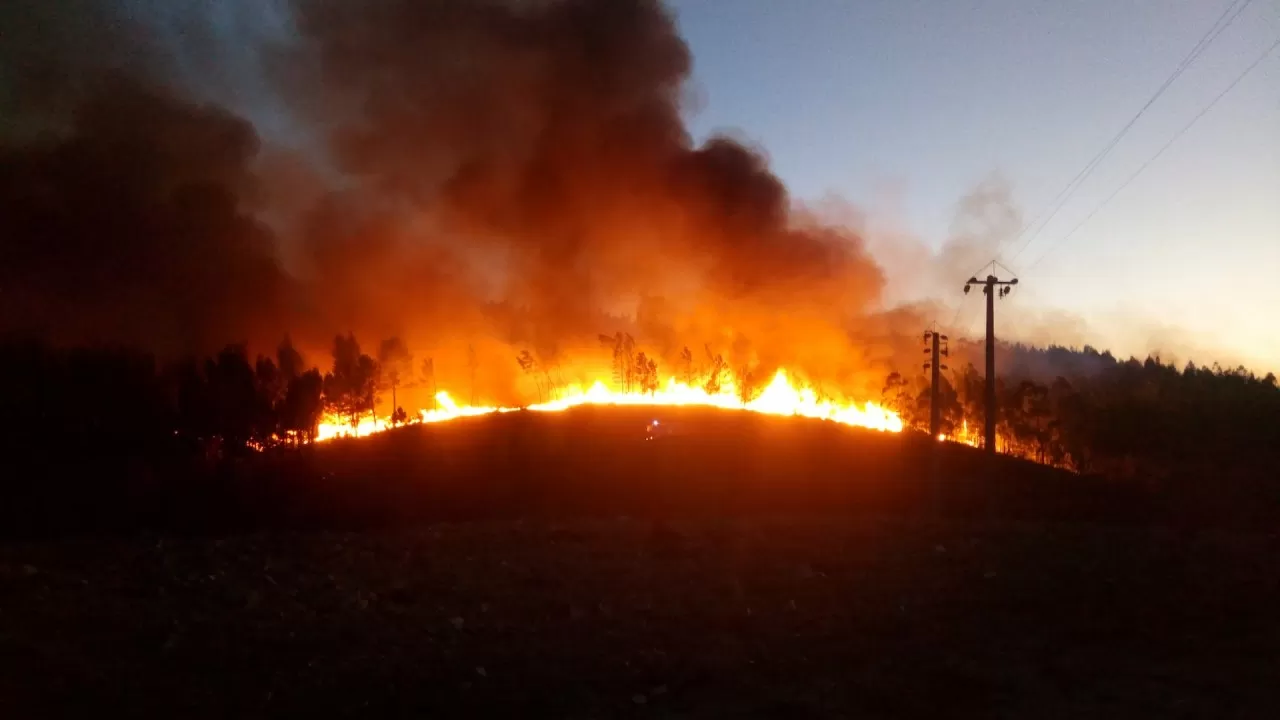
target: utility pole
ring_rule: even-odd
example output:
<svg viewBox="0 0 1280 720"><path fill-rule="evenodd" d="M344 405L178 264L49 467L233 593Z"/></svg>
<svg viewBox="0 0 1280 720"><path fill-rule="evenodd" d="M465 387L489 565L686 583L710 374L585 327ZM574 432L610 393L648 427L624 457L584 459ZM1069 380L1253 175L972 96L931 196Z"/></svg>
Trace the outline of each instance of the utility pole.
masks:
<svg viewBox="0 0 1280 720"><path fill-rule="evenodd" d="M931 355L931 361L924 363L924 368L931 371L930 410L930 435L935 438L939 437L941 420L940 411L939 394L940 370L946 370L946 366L941 364L940 357L948 357L948 351L947 347L940 347L940 343L945 343L948 339L946 335L931 330L924 333L924 341L931 344L931 348L926 348L924 352Z"/></svg>
<svg viewBox="0 0 1280 720"><path fill-rule="evenodd" d="M986 296L986 317L985 420L984 447L988 453L996 453L996 428L997 406L995 375L995 341L994 302L998 291L1000 297L1006 296L1019 281L1015 278L1005 281L1000 280L994 275L988 275L982 282L972 276L964 287L964 293L968 293L972 285L981 285Z"/></svg>

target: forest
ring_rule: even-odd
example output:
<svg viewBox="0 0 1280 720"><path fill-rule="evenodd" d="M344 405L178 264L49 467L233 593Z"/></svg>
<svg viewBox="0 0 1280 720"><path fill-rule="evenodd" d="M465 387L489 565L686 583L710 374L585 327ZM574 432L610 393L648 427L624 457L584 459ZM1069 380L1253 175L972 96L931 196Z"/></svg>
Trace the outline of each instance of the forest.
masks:
<svg viewBox="0 0 1280 720"><path fill-rule="evenodd" d="M1185 467L1230 466L1260 456L1268 457L1280 438L1280 392L1273 372L1261 378L1243 367L1197 366L1191 361L1181 368L1161 362L1159 357L1119 359L1088 346L1081 350L1060 347L1038 348L1014 344L1000 349L1002 372L997 378L999 451L1045 464L1118 478L1144 477L1167 478ZM940 397L943 434L954 435L980 436L983 415L984 377L969 362L955 372L942 375ZM928 429L930 393L926 376L893 373L886 379L885 399L913 428Z"/></svg>
<svg viewBox="0 0 1280 720"><path fill-rule="evenodd" d="M115 523L140 522L169 502L197 502L236 474L235 468L262 452L292 452L313 440L322 417L339 417L353 423L381 408L380 422L403 423L409 418L395 400L402 386L434 386L434 367L429 357L417 365L402 341L389 337L367 353L351 334L336 336L324 369L308 364L286 336L272 356L251 356L245 345L230 345L213 356L162 362L152 355L121 347L57 348L41 342L9 340L0 352L0 372L11 381L0 397L2 451L21 472L8 473L3 492L6 516L30 519L55 515L66 526L89 522L112 507ZM1243 368L1171 366L1155 358L1121 360L1087 347L1082 350L1004 345L1000 349L998 448L1001 452L1076 472L1160 488L1191 503L1280 504L1280 485L1273 472L1280 461L1280 389L1273 373L1261 378ZM601 335L602 353L612 355L615 379L637 389L652 389L663 372L674 372L709 386L730 378L748 394L755 385L746 370L736 371L708 349L709 361L696 364L687 348L681 355L682 367L667 371L638 349L629 335ZM970 363L956 363L957 369L943 375L940 396L943 432L962 441L975 439L983 417L983 377ZM882 403L899 413L911 432L928 432L929 388L924 373L892 372L886 379ZM540 400L551 394L552 372L527 351L512 356L513 364L537 380Z"/></svg>

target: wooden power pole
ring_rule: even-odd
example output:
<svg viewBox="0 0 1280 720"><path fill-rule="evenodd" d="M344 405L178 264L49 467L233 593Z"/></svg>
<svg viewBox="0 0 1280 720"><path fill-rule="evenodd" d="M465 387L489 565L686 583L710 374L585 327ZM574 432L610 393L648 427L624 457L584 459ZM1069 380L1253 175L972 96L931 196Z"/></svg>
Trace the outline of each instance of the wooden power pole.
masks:
<svg viewBox="0 0 1280 720"><path fill-rule="evenodd" d="M1006 296L1019 281L1015 278L1005 281L1000 280L994 275L988 275L982 282L972 276L964 287L964 292L968 293L972 285L981 285L986 296L985 399L985 417L984 448L990 453L996 452L996 434L997 400L996 395L994 301L998 292L1000 297Z"/></svg>
<svg viewBox="0 0 1280 720"><path fill-rule="evenodd" d="M936 439L940 434L941 420L939 397L940 370L947 369L941 362L940 358L948 356L948 349L940 344L947 342L948 337L933 330L924 332L924 340L932 346L924 350L931 355L931 360L923 365L925 369L931 370L930 409L930 435Z"/></svg>

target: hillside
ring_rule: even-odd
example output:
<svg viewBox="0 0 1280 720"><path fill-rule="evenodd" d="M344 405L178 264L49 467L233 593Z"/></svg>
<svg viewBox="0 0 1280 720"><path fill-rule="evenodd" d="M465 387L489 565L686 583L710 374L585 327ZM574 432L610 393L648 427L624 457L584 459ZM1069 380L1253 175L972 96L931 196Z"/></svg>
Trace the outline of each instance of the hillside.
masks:
<svg viewBox="0 0 1280 720"><path fill-rule="evenodd" d="M884 434L815 421L708 410L581 409L553 414L519 412L390 431L371 437L260 455L226 466L205 495L189 491L178 534L10 542L0 547L0 707L5 716L279 716L830 717L1045 716L1167 717L1171 714L1259 716L1280 699L1266 678L1280 643L1272 616L1280 591L1270 567L1278 549L1274 533L1150 524L1159 502L1139 489L907 434Z"/></svg>
<svg viewBox="0 0 1280 720"><path fill-rule="evenodd" d="M0 546L0 713L7 717L269 717L907 717L1266 717L1280 701L1274 673L1280 642L1273 613L1280 596L1273 565L1278 548L1274 534L1209 533L1198 535L1076 524L757 517L660 523L639 520L450 522L391 532L258 534L215 538L53 542Z"/></svg>
<svg viewBox="0 0 1280 720"><path fill-rule="evenodd" d="M912 434L884 434L817 421L700 409L652 409L583 407L562 413L520 412L398 429L367 438L323 443L299 453L282 453L248 462L241 485L252 496L270 488L260 508L266 514L284 512L288 521L324 525L480 518L736 514L763 511L814 514L884 513L943 514L953 517L998 514L1005 518L1109 519L1136 518L1149 509L1135 487L1077 475ZM648 426L656 419L663 430L650 440Z"/></svg>

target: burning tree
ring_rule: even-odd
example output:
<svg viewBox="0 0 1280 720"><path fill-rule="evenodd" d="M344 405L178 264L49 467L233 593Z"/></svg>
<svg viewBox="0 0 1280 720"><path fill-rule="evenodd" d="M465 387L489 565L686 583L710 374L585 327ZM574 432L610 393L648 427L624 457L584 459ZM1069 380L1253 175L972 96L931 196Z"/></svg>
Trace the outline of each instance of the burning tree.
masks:
<svg viewBox="0 0 1280 720"><path fill-rule="evenodd" d="M318 369L313 368L289 380L284 398L278 410L278 415L281 431L288 437L292 437L299 442L304 439L309 442L315 439L317 427L320 422L324 405L322 397L323 387L323 379Z"/></svg>
<svg viewBox="0 0 1280 720"><path fill-rule="evenodd" d="M557 388L563 388L565 384L560 363L561 351L555 341L544 338L535 345L534 357L541 372L546 391L547 400L555 399Z"/></svg>
<svg viewBox="0 0 1280 720"><path fill-rule="evenodd" d="M274 361L269 357L258 355L254 366L255 384L258 396L254 416L254 435L260 443L277 440L278 409L283 400L287 387L284 379Z"/></svg>
<svg viewBox="0 0 1280 720"><path fill-rule="evenodd" d="M420 381L430 394L431 407L432 411L437 409L437 402L436 397L438 390L435 374L433 358L429 357L422 361L420 372Z"/></svg>
<svg viewBox="0 0 1280 720"><path fill-rule="evenodd" d="M882 404L900 415L904 420L915 415L916 394L912 391L911 382L900 373L895 371L887 376L882 392Z"/></svg>
<svg viewBox="0 0 1280 720"><path fill-rule="evenodd" d="M613 336L603 334L599 335L599 340L604 347L612 349L613 357L613 375L615 383L623 392L631 392L635 371L635 342L630 334L619 331Z"/></svg>
<svg viewBox="0 0 1280 720"><path fill-rule="evenodd" d="M283 379L286 384L301 375L304 370L304 360L302 356L293 346L290 336L286 334L281 343L277 348L276 363Z"/></svg>
<svg viewBox="0 0 1280 720"><path fill-rule="evenodd" d="M242 448L253 442L263 442L269 437L273 424L270 399L261 391L254 368L249 362L244 345L230 345L205 363L204 379L208 389L207 398L211 412L213 434L223 439L229 447Z"/></svg>
<svg viewBox="0 0 1280 720"><path fill-rule="evenodd" d="M636 356L633 374L639 391L653 395L657 391L659 384L657 365L653 359L646 357L645 353L641 352Z"/></svg>
<svg viewBox="0 0 1280 720"><path fill-rule="evenodd" d="M757 390L756 386L757 382L753 372L745 365L739 370L739 397L742 402L746 403L753 399Z"/></svg>
<svg viewBox="0 0 1280 720"><path fill-rule="evenodd" d="M396 391L402 384L405 377L412 378L413 357L400 337L390 337L381 342L378 353L378 387L383 390L390 389L392 397L392 425L402 424L408 416L398 404Z"/></svg>
<svg viewBox="0 0 1280 720"><path fill-rule="evenodd" d="M681 379L686 385L692 386L694 377L693 360L693 356L691 351L686 345L682 350L680 356L680 368L682 376Z"/></svg>
<svg viewBox="0 0 1280 720"><path fill-rule="evenodd" d="M1019 454L1043 463L1049 453L1049 444L1052 438L1051 425L1053 419L1049 388L1030 380L1024 380L1007 390L1001 402L1001 424L1011 446L1015 446Z"/></svg>
<svg viewBox="0 0 1280 720"><path fill-rule="evenodd" d="M958 393L950 379L945 375L940 375L938 398L940 409L940 432L950 437L955 437L963 426L964 418L964 409L960 402ZM923 411L922 417L928 417L929 409L929 388L926 384L922 389L917 404Z"/></svg>
<svg viewBox="0 0 1280 720"><path fill-rule="evenodd" d="M357 425L361 414L367 410L372 414L375 406L378 366L375 360L362 352L353 334L349 333L346 337L336 336L332 353L333 359L333 370L324 376L323 383L325 408L330 412L347 418L353 427Z"/></svg>
<svg viewBox="0 0 1280 720"><path fill-rule="evenodd" d="M274 410L275 433L278 438L287 441L292 440L295 444L313 440L323 412L322 392L323 388L323 378L317 369L305 370L304 358L293 345L287 333L276 350L276 358L273 364L269 358L259 357L256 370L259 383L268 396Z"/></svg>
<svg viewBox="0 0 1280 720"><path fill-rule="evenodd" d="M721 391L722 383L726 376L730 374L730 368L721 354L711 352L710 345L704 345L704 349L708 357L709 364L704 389L711 394L717 394Z"/></svg>
<svg viewBox="0 0 1280 720"><path fill-rule="evenodd" d="M973 419L974 428L980 427L985 411L985 392L984 388L985 378L971 365L967 365L958 373L956 387L959 401L962 407L962 413L964 417Z"/></svg>
<svg viewBox="0 0 1280 720"><path fill-rule="evenodd" d="M525 349L516 358L517 363L526 374L533 377L540 402L546 401L551 391L551 380L545 368L531 352Z"/></svg>

